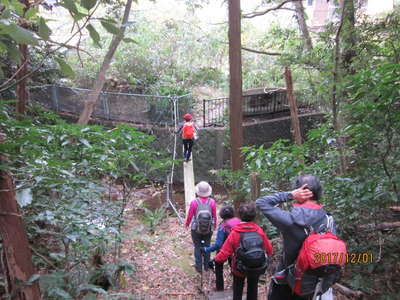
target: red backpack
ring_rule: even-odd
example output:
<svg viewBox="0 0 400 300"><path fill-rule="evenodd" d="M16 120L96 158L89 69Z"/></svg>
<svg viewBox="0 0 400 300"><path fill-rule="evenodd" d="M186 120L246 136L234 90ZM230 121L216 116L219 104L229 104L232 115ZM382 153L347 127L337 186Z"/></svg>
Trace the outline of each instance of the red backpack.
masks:
<svg viewBox="0 0 400 300"><path fill-rule="evenodd" d="M192 139L194 137L195 131L194 126L192 122L185 122L183 126L182 133L182 138L185 139Z"/></svg>
<svg viewBox="0 0 400 300"><path fill-rule="evenodd" d="M329 225L333 220L331 216L327 216L328 222L328 230L320 233L310 233L305 239L299 253L295 263L289 268L287 280L295 294L305 297L315 295L321 295L327 291L332 285L340 279L342 269L346 262L347 252L346 244L334 234L330 231L331 229Z"/></svg>

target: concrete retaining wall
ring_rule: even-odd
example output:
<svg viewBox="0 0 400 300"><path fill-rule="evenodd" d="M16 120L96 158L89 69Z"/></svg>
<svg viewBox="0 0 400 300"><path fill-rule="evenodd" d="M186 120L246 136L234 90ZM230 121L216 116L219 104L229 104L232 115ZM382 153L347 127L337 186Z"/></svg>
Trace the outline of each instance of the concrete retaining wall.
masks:
<svg viewBox="0 0 400 300"><path fill-rule="evenodd" d="M228 140L228 129L220 128L200 128L200 137L195 143L193 148L194 154L194 166L195 182L206 180L212 182L217 182L218 178L211 171L230 167L230 156ZM258 146L263 144L269 146L278 139L288 139L292 140L290 129L290 117L283 117L278 119L255 122L244 126L244 142L245 146L254 145ZM157 138L154 144L155 148L161 151L169 151L172 156L173 142L173 138L171 131L166 129L152 129L150 133L156 136ZM300 124L303 138L310 129L315 128L323 121L324 115L320 113L305 114L300 116ZM179 183L183 182L182 164L177 164L175 171L174 182ZM182 158L182 145L180 137L178 135L178 158Z"/></svg>
<svg viewBox="0 0 400 300"><path fill-rule="evenodd" d="M200 128L200 137L195 143L193 148L194 154L194 174L196 183L202 180L213 182L219 182L218 177L211 171L230 167L230 157L228 133L229 128ZM275 119L262 121L255 121L244 126L244 142L245 146L253 145L258 146L262 145L269 146L278 139L287 139L292 140L290 129L291 125L290 116ZM153 145L155 149L166 153L172 157L174 142L173 128L139 127L137 128L156 137ZM323 122L324 116L322 113L308 113L299 116L302 135L304 138L310 129L316 128ZM183 173L182 164L177 164L175 169L174 180L175 183L183 183ZM99 124L107 126L115 126L117 123L104 120L91 120L90 124ZM182 143L179 134L177 137L177 158L182 158ZM62 116L70 122L76 122L76 117L69 115ZM160 174L153 180L166 181L166 174Z"/></svg>

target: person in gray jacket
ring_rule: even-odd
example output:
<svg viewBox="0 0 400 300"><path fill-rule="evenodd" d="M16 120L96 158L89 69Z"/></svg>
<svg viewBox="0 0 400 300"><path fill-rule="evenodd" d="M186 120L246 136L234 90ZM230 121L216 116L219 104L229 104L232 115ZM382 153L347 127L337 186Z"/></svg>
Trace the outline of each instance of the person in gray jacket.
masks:
<svg viewBox="0 0 400 300"><path fill-rule="evenodd" d="M319 203L322 193L322 188L318 178L312 175L302 175L295 179L295 189L289 192L279 192L272 195L262 197L256 200L256 206L282 234L283 240L283 253L279 264L276 271L281 272L294 263L297 257L303 242L307 235L305 231L310 229L319 232L325 229L327 225L327 213ZM270 286L268 300L290 300L305 299L294 295L289 285L273 279ZM293 201L293 208L289 211L284 210L279 207L280 204ZM332 232L335 233L334 224Z"/></svg>

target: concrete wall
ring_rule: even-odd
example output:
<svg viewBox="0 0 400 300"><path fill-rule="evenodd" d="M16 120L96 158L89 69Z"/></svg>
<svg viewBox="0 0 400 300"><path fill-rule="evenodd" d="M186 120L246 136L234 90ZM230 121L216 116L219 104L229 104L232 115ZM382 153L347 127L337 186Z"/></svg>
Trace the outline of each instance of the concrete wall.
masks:
<svg viewBox="0 0 400 300"><path fill-rule="evenodd" d="M194 164L195 182L206 180L212 182L218 182L218 177L211 173L215 170L230 167L230 156L228 140L228 129L220 128L200 128L200 137L195 143L193 148L194 154ZM290 128L290 117L283 117L278 119L255 122L244 126L244 142L245 146L254 145L258 146L262 144L269 146L275 141L279 139L292 139ZM161 151L166 151L172 154L173 146L173 136L171 130L165 129L151 129L150 133L156 136L154 147ZM324 115L320 113L305 114L300 116L300 124L303 138L309 130L317 127L323 120ZM179 183L183 182L182 164L178 164L175 169L174 182ZM178 137L178 149L177 158L182 158L182 143L179 135Z"/></svg>
<svg viewBox="0 0 400 300"><path fill-rule="evenodd" d="M291 123L290 116L285 117L280 118L258 122L244 126L244 145L259 145L263 144L266 146L270 146L274 142L279 139L288 139L292 140L291 127ZM323 121L324 115L321 113L310 113L306 114L299 115L302 138L304 138L309 130L317 127Z"/></svg>
<svg viewBox="0 0 400 300"><path fill-rule="evenodd" d="M230 128L200 128L200 137L195 143L193 148L194 154L194 174L196 183L202 180L213 182L219 182L218 177L211 171L230 167L230 156L228 134ZM279 139L288 139L292 140L290 129L291 125L290 116L275 119L260 121L255 120L251 123L244 124L244 144L247 146L252 145L259 146L263 144L268 147L274 142ZM156 137L153 145L155 149L166 153L172 157L174 146L174 132L172 128L148 127L136 127L140 130ZM318 127L322 122L325 116L321 113L308 113L299 116L302 135L304 138L309 130ZM183 172L182 163L178 163L175 168L174 179L174 183L183 183ZM104 120L91 120L90 124L99 124L107 126L114 126L118 123ZM180 135L177 135L177 158L182 158L182 143ZM165 181L167 173L157 174L157 177L153 180ZM76 117L69 115L63 115L70 122L76 122Z"/></svg>

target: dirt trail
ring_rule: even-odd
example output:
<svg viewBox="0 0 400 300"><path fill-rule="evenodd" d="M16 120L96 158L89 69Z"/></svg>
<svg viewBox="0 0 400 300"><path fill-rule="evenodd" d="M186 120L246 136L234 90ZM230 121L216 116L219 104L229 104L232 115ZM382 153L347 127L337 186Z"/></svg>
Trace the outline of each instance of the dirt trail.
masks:
<svg viewBox="0 0 400 300"><path fill-rule="evenodd" d="M214 294L215 280L215 274L207 271L203 277L205 282L201 290L200 276L194 269L193 247L189 230L180 224L177 217L164 217L154 233L150 233L147 226L143 221L143 213L132 204L144 195L139 193L137 199L133 199L126 209L125 238L121 251L121 258L135 265L135 271L131 276L126 275L126 286L117 292L130 293L140 299L150 300L155 299L175 299L190 300L215 299L226 300L231 299L231 292L226 293L228 297L207 297ZM266 286L269 285L270 275L265 275L260 278L258 300L266 300ZM224 266L225 290L230 290L232 283L232 279L229 266ZM348 298L336 293L335 300L345 300ZM214 232L212 241L213 243L216 235Z"/></svg>
<svg viewBox="0 0 400 300"><path fill-rule="evenodd" d="M162 224L158 226L154 234L150 234L146 227L137 218L137 213L132 209L128 209L126 215L126 226L125 228L126 240L121 251L121 258L134 263L136 271L130 276L126 276L127 285L119 292L127 292L136 295L141 299L207 299L204 294L210 294L215 286L215 275L211 272L206 272L203 278L205 283L203 287L203 294L200 289L200 276L195 270L193 266L194 261L193 254L193 248L189 231L184 226L179 224L178 218L174 217L167 217L163 219ZM232 279L229 273L229 267L225 266L225 289L229 289L232 283ZM265 283L260 285L260 300L265 299Z"/></svg>
<svg viewBox="0 0 400 300"><path fill-rule="evenodd" d="M142 224L131 215L128 218L126 228L127 239L124 244L121 253L123 259L134 262L136 271L131 277L127 277L127 286L123 291L137 295L144 299L202 299L199 289L200 285L200 277L193 267L192 250L193 249L190 237L190 233L179 223L177 218L171 217L165 218L154 234L149 234L144 225Z"/></svg>

